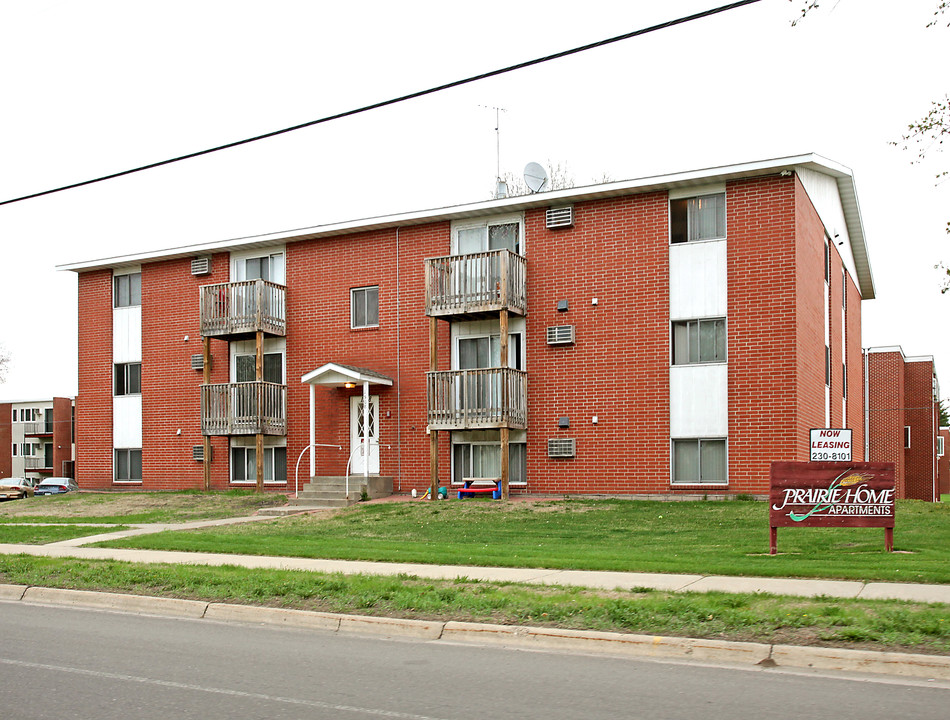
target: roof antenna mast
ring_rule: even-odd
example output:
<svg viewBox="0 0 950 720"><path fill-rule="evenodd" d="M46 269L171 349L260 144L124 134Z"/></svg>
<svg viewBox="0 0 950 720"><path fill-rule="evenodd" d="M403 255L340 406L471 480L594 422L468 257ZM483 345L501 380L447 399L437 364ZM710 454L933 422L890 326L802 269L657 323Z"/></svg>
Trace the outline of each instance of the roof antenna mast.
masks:
<svg viewBox="0 0 950 720"><path fill-rule="evenodd" d="M495 199L508 197L508 192L507 183L501 178L500 169L500 112L507 112L505 108L481 105L483 107L494 110L496 115L496 124L495 128L496 136L496 180Z"/></svg>

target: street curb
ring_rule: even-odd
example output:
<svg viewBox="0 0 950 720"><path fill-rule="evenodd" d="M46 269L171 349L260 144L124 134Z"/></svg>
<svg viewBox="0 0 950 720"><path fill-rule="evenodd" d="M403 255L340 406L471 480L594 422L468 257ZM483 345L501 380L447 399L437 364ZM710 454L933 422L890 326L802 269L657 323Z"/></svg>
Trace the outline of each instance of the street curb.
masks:
<svg viewBox="0 0 950 720"><path fill-rule="evenodd" d="M25 602L49 605L59 605L123 611L134 613L152 614L199 619L203 617L208 603L200 601L78 590L36 587L28 587L20 599Z"/></svg>
<svg viewBox="0 0 950 720"><path fill-rule="evenodd" d="M950 681L950 656L755 643L524 626L512 626L453 621L445 622L329 613L101 592L0 584L0 599L47 605L57 605L184 618L290 627L328 632L446 641L475 645L606 654L629 657L677 659L750 665L867 673Z"/></svg>

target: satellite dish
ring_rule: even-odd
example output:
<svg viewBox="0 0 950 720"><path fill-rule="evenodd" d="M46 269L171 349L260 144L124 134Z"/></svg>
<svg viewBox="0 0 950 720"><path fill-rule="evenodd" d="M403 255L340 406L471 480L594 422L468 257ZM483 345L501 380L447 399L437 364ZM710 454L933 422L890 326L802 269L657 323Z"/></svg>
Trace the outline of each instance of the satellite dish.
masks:
<svg viewBox="0 0 950 720"><path fill-rule="evenodd" d="M535 193L539 192L548 183L548 177L544 168L539 164L535 162L529 162L524 169L524 179L529 189Z"/></svg>

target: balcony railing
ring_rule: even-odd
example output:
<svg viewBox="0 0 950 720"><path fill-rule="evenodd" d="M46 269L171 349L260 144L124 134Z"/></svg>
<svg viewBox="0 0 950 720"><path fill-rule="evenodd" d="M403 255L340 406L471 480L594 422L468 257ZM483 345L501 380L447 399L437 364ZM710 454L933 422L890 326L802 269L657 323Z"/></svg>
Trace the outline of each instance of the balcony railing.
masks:
<svg viewBox="0 0 950 720"><path fill-rule="evenodd" d="M430 372L427 376L428 423L431 430L445 430L495 428L506 427L520 429L527 428L527 372L508 368L489 368Z"/></svg>
<svg viewBox="0 0 950 720"><path fill-rule="evenodd" d="M25 470L31 470L35 471L48 470L52 470L52 461L47 462L46 457L24 457L24 466Z"/></svg>
<svg viewBox="0 0 950 720"><path fill-rule="evenodd" d="M286 303L284 286L259 279L203 286L200 289L200 324L202 336L227 336L262 331L269 334L282 336L286 334Z"/></svg>
<svg viewBox="0 0 950 720"><path fill-rule="evenodd" d="M431 316L480 314L507 309L521 315L526 314L526 262L525 257L505 249L487 252L426 259L426 313Z"/></svg>
<svg viewBox="0 0 950 720"><path fill-rule="evenodd" d="M203 385L201 391L202 433L209 436L224 435L285 435L287 427L286 418L286 385L257 381L253 382Z"/></svg>
<svg viewBox="0 0 950 720"><path fill-rule="evenodd" d="M23 430L24 435L29 436L45 435L53 433L53 422L36 422L24 423Z"/></svg>

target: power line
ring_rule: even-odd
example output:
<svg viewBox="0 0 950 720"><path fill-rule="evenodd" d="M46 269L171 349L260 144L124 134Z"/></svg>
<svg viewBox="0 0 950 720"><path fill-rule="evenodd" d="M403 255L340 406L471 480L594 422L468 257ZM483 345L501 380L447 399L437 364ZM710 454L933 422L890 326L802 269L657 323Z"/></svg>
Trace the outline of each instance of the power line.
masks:
<svg viewBox="0 0 950 720"><path fill-rule="evenodd" d="M305 128L381 108L522 69L660 30L683 24L755 3L762 0L740 0L723 6L683 17L610 38L466 78L357 108L278 130L184 155L48 190L38 192L0 202L1 206L81 187L132 174L273 137Z"/></svg>

